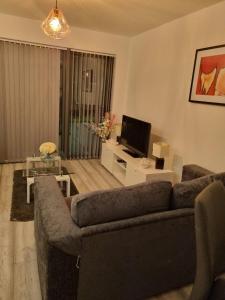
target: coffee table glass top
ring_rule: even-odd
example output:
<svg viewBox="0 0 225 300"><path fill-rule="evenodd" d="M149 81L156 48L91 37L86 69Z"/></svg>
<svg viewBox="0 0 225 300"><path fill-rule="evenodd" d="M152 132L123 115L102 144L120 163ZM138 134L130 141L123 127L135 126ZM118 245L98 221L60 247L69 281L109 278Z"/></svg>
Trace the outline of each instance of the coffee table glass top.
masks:
<svg viewBox="0 0 225 300"><path fill-rule="evenodd" d="M61 161L61 157L59 156L52 156L51 159L44 159L40 157L27 157L26 160L26 172L24 172L23 176L30 177L40 176L45 175L62 175Z"/></svg>

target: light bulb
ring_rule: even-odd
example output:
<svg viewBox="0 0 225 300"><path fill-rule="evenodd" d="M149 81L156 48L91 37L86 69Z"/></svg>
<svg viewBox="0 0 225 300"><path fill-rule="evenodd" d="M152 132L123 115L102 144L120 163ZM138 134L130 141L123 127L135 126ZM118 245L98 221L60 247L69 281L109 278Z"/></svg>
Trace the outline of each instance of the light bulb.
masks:
<svg viewBox="0 0 225 300"><path fill-rule="evenodd" d="M58 18L56 17L54 17L49 23L50 26L54 32L56 32L60 31L62 27L60 23Z"/></svg>

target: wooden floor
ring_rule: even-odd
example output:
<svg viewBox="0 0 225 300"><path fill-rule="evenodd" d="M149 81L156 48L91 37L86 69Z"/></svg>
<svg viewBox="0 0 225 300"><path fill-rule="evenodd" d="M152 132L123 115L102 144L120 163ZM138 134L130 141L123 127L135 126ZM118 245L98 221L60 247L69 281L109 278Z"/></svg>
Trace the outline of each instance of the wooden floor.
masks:
<svg viewBox="0 0 225 300"><path fill-rule="evenodd" d="M13 175L14 170L26 168L24 164L6 164L0 166L0 300L41 300L40 288L39 283L36 259L35 245L33 229L33 222L9 222L11 202ZM79 161L64 161L63 164L69 171L75 173L71 177L80 193L90 191L115 187L119 187L120 183L101 166L98 160L81 160ZM151 298L151 300L182 300L187 299L191 288L189 287L160 296Z"/></svg>

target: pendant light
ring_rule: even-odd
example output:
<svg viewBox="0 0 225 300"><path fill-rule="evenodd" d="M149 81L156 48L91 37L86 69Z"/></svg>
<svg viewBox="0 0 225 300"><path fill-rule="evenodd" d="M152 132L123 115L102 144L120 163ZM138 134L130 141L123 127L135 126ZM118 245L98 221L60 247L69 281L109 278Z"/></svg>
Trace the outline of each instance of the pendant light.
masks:
<svg viewBox="0 0 225 300"><path fill-rule="evenodd" d="M58 5L57 0L56 1L55 8L52 8L47 17L43 22L42 24L42 28L45 34L50 37L54 39L60 39L67 35L70 31L70 27L67 22L61 10L59 8L58 10Z"/></svg>

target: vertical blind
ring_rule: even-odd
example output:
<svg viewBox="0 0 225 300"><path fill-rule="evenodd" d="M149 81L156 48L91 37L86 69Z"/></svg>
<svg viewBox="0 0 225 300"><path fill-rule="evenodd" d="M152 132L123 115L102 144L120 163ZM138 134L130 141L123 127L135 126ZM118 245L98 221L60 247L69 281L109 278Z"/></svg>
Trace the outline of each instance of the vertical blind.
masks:
<svg viewBox="0 0 225 300"><path fill-rule="evenodd" d="M12 161L23 160L26 156L30 156L38 152L39 145L45 141L51 141L58 144L59 114L59 98L60 76L60 50L56 49L15 43L14 42L0 41L0 161Z"/></svg>
<svg viewBox="0 0 225 300"><path fill-rule="evenodd" d="M6 135L6 121L5 116L6 112L5 105L5 81L4 62L4 58L3 54L4 50L4 44L2 43L0 43L0 161L2 161L6 159L7 155Z"/></svg>
<svg viewBox="0 0 225 300"><path fill-rule="evenodd" d="M111 99L114 61L114 57L90 53L85 53L67 50L69 51L62 51L61 62L62 67L61 94L61 109L60 126L61 150L66 158L95 158L99 157L100 149L100 139L91 128L90 125L92 122L97 124L102 121L105 113L111 110Z"/></svg>

